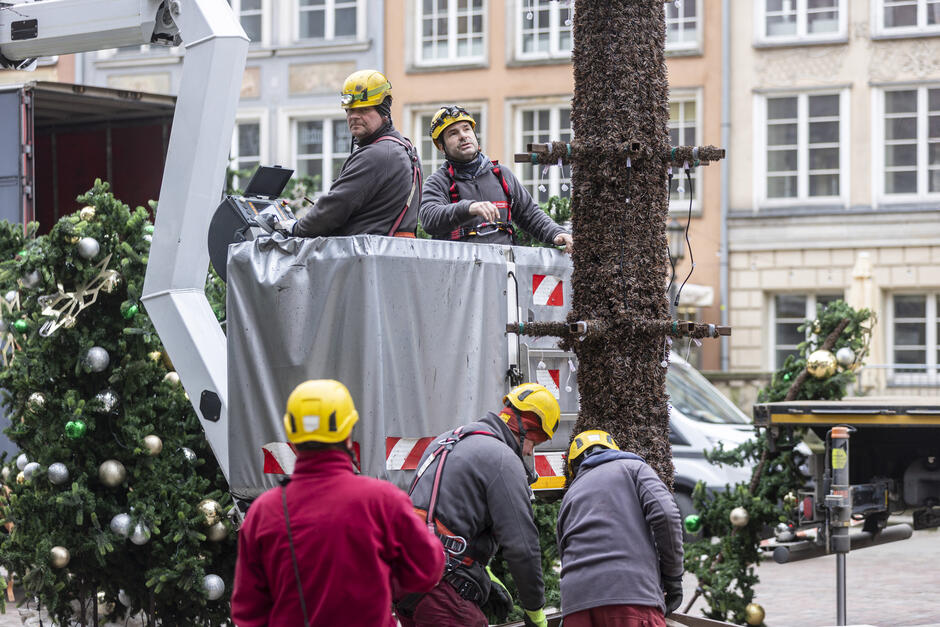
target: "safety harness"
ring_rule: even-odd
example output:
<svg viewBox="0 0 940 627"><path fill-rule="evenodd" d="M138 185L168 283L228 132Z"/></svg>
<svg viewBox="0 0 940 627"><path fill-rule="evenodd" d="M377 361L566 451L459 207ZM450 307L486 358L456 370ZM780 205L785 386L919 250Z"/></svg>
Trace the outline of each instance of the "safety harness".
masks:
<svg viewBox="0 0 940 627"><path fill-rule="evenodd" d="M447 457L457 443L469 436L482 435L497 438L495 434L485 430L463 431L463 427L458 427L447 437L438 441L439 447L432 452L417 471L409 492L410 496L419 480L435 459L439 459L432 486L427 510L415 508L415 512L424 518L427 528L441 540L448 558L443 579L451 583L462 598L480 604L485 601L486 595L482 588L469 574L462 571L459 566L471 567L475 562L486 562L490 556L469 545L467 539L449 530L435 515L443 472Z"/></svg>
<svg viewBox="0 0 940 627"><path fill-rule="evenodd" d="M507 213L506 221L484 222L474 226L462 226L450 232L449 239L454 241L477 235L484 235L499 231L507 232L512 238L514 234L511 215L512 203L512 196L508 185L502 174L498 161L493 160L492 172L500 183L506 197L506 201L497 201L492 203L501 209L506 207ZM446 165L450 183L449 191L452 204L460 201L456 180L456 174L452 164L448 161Z"/></svg>
<svg viewBox="0 0 940 627"><path fill-rule="evenodd" d="M373 144L384 140L392 141L402 146L405 150L412 163L412 184L410 193L403 209L390 230L388 236L411 238L415 238L415 233L408 231L397 231L409 209L411 204L414 199L416 190L420 193L422 183L421 182L420 171L417 152L412 145L408 141L404 141L392 135L386 135L378 138L372 142Z"/></svg>

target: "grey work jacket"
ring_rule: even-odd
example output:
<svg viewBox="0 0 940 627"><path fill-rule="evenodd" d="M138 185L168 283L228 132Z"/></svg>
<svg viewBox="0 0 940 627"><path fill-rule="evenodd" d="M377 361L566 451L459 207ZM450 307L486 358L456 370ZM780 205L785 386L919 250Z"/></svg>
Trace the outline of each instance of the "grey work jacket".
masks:
<svg viewBox="0 0 940 627"><path fill-rule="evenodd" d="M563 616L595 607L621 604L651 606L665 610L661 573L673 577L681 576L683 569L682 529L680 515L672 494L651 468L642 460L620 458L581 469L562 500L557 525L557 539L561 563L561 600ZM587 464L593 454L582 463Z"/></svg>
<svg viewBox="0 0 940 627"><path fill-rule="evenodd" d="M404 141L405 139L390 123L366 139L350 154L328 192L317 199L314 206L294 226L293 235L309 237L367 234L388 235L405 206L412 190L414 169L411 157L404 147L392 140L375 141L380 137L388 135ZM416 160L418 171L413 197L408 210L396 231L415 233L421 198L421 183L420 160Z"/></svg>
<svg viewBox="0 0 940 627"><path fill-rule="evenodd" d="M516 437L497 415L489 413L479 421L466 425L463 431L486 430L496 436L470 435L458 442L447 456L439 488L436 516L449 530L464 537L475 552L492 557L499 545L518 589L521 605L526 609L534 610L544 606L544 597L539 540L529 499L526 477ZM439 457L425 471L412 491L411 498L416 507L427 510ZM476 562L468 569L486 593L491 582L484 570L485 563ZM438 441L452 435L451 430L434 439L417 466L420 470L426 460L438 447Z"/></svg>
<svg viewBox="0 0 940 627"><path fill-rule="evenodd" d="M480 217L469 213L470 204L477 201L508 202L505 191L493 171L493 163L484 157L486 163L474 177L467 179L456 177L456 185L459 201L452 202L450 192L451 181L447 161L427 178L420 210L421 223L426 232L436 239L451 239L451 233L461 227L478 225L483 221ZM529 193L508 168L500 164L500 171L510 191L512 221L535 238L545 243L553 243L555 236L566 231L551 219L534 201ZM483 243L513 244L511 236L506 231L496 231L485 235L474 235L464 240ZM500 207L500 221L507 221L507 207Z"/></svg>

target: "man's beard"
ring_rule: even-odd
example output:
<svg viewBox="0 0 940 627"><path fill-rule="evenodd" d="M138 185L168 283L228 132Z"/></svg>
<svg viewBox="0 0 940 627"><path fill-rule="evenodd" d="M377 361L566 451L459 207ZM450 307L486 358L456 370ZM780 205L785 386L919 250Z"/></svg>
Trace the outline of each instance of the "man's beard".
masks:
<svg viewBox="0 0 940 627"><path fill-rule="evenodd" d="M457 154L458 155L452 154L450 150L445 149L445 155L449 161L457 163L468 163L474 160L480 151L479 147L477 146L473 154L465 158L461 155Z"/></svg>

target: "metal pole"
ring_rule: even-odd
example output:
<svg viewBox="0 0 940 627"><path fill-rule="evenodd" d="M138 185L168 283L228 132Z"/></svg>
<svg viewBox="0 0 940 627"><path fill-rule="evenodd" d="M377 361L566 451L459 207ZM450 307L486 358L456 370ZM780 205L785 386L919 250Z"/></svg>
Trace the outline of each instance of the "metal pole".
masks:
<svg viewBox="0 0 940 627"><path fill-rule="evenodd" d="M846 555L851 547L849 530L852 508L849 474L849 428L844 426L832 427L830 434L830 458L832 474L830 492L826 498L826 502L831 511L830 521L831 549L837 556L837 579L836 583L837 609L837 625L846 625Z"/></svg>

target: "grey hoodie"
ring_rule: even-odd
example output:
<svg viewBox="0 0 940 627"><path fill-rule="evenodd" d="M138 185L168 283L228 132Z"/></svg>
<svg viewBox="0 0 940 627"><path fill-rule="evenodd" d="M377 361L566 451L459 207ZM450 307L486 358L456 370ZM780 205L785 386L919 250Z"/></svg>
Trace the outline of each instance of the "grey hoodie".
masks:
<svg viewBox="0 0 940 627"><path fill-rule="evenodd" d="M620 604L658 607L665 610L661 573L671 577L681 576L683 569L682 527L678 509L668 488L642 459L632 454L618 451L602 451L586 458L562 500L557 526L557 538L561 564L561 602L564 616L595 607Z"/></svg>
<svg viewBox="0 0 940 627"><path fill-rule="evenodd" d="M436 516L449 530L464 537L476 553L492 557L499 545L518 589L521 605L526 609L534 610L544 606L544 597L539 540L528 495L527 481L516 436L496 414L489 413L479 421L464 426L464 432L477 430L486 431L497 436L471 435L459 441L448 455L440 483ZM439 457L424 471L410 497L416 507L427 510ZM484 570L485 563L476 562L468 569L485 592L489 590L490 581ZM427 458L439 447L438 441L452 435L451 430L434 439L417 466L421 470Z"/></svg>

